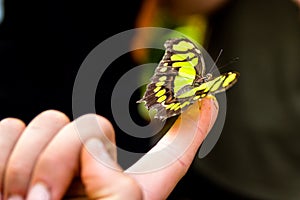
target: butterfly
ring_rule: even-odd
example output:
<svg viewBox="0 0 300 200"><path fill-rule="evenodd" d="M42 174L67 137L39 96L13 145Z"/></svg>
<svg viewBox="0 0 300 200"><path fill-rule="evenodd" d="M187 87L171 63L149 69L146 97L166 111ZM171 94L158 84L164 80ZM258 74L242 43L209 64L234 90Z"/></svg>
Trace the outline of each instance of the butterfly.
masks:
<svg viewBox="0 0 300 200"><path fill-rule="evenodd" d="M240 73L232 71L224 73L214 78L211 73L205 73L205 64L203 55L198 47L193 42L186 38L176 38L174 39L169 39L164 43L165 53L162 59L156 68L154 74L151 79L142 98L137 103L145 102L145 105L148 110L155 110L157 111L154 117L163 120L181 113L196 101L200 100L210 94L211 95L225 91L236 83Z"/></svg>

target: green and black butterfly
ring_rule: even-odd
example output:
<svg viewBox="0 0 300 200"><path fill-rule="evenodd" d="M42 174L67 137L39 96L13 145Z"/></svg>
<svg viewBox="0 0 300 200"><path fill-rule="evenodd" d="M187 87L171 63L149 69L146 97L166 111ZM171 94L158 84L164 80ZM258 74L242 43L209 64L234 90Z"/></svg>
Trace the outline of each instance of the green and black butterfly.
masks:
<svg viewBox="0 0 300 200"><path fill-rule="evenodd" d="M227 72L215 78L209 73L205 74L205 64L203 56L199 48L192 42L186 38L178 38L176 39L170 39L166 41L164 45L166 49L165 53L154 73L143 97L137 103L145 102L146 106L148 110L153 109L157 111L156 115L154 117L163 120L179 114L185 110L196 101L207 96L209 94L215 94L224 91L234 85L239 77L239 73L235 72Z"/></svg>

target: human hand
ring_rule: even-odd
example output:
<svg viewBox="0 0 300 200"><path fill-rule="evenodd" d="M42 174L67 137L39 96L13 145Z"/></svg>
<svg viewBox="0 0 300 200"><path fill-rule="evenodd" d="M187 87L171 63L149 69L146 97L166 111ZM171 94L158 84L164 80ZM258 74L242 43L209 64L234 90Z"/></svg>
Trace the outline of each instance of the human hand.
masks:
<svg viewBox="0 0 300 200"><path fill-rule="evenodd" d="M88 198L96 199L165 199L170 193L188 169L199 147L215 121L218 109L215 101L209 98L201 100L201 111L199 112L197 103L179 117L172 127L153 149L128 169L123 171L116 161L116 154L114 132L110 123L102 117L93 114L85 115L71 122L65 115L57 111L46 111L36 117L27 127L19 120L10 118L2 120L0 124L0 146L1 150L0 159L0 188L5 198L24 199L27 195L27 199L62 199L74 177L80 175ZM146 166L153 164L157 160L151 160L151 152L160 151L159 156L164 159L175 155L160 150L165 147L175 152L182 152L183 154L173 162L159 170L147 173L133 173ZM184 141L191 136L193 142L187 146L182 146L172 142L175 138L179 141ZM191 133L192 129L197 130L197 134Z"/></svg>

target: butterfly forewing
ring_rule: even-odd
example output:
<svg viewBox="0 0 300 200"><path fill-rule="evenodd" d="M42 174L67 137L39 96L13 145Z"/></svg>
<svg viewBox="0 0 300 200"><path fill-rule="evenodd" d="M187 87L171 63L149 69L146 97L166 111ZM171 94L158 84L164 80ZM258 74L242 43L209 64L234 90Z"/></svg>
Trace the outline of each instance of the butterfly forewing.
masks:
<svg viewBox="0 0 300 200"><path fill-rule="evenodd" d="M197 100L203 98L208 95L211 94L211 95L219 93L224 91L228 89L235 84L239 76L239 72L229 72L222 74L219 76L201 84L200 86L192 88L192 89L178 96L177 99L186 98L193 96L193 100Z"/></svg>
<svg viewBox="0 0 300 200"><path fill-rule="evenodd" d="M199 86L199 80L205 80L205 69L204 60L201 51L189 40L185 38L181 38L177 39L171 39L166 41L164 45L166 49L165 53L148 85L145 93L142 99L137 102L145 102L147 109L153 109L157 110L155 117L163 120L172 116L178 115L196 101L210 94L214 94L225 90L235 83L237 78L238 74L233 72L229 72L211 80L203 81Z"/></svg>
<svg viewBox="0 0 300 200"><path fill-rule="evenodd" d="M182 92L188 86L192 87L196 77L203 74L205 69L203 57L199 49L190 41L184 38L179 39L171 39L166 41L164 45L166 49L165 53L163 57L155 71L150 83L147 87L147 89L143 97L139 102L144 101L148 109L157 109L156 118L164 119L179 114L183 109L193 102L184 100L189 100L190 98L177 99L176 96Z"/></svg>

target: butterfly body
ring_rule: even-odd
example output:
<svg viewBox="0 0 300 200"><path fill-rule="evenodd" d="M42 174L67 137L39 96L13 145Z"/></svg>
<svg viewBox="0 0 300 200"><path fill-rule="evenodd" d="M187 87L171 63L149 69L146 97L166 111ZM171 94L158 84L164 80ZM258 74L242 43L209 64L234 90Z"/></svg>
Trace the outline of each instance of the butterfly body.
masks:
<svg viewBox="0 0 300 200"><path fill-rule="evenodd" d="M239 75L237 72L228 72L214 78L210 73L205 74L205 64L203 56L200 50L196 45L186 38L179 38L175 39L170 39L166 41L164 45L166 49L164 56L155 70L155 72L151 79L151 81L148 85L145 93L142 99L138 101L138 103L145 102L146 106L148 110L152 109L157 110L155 117L164 120L168 118L179 114L185 110L196 101L210 94L215 94L224 91L230 87L236 82Z"/></svg>

